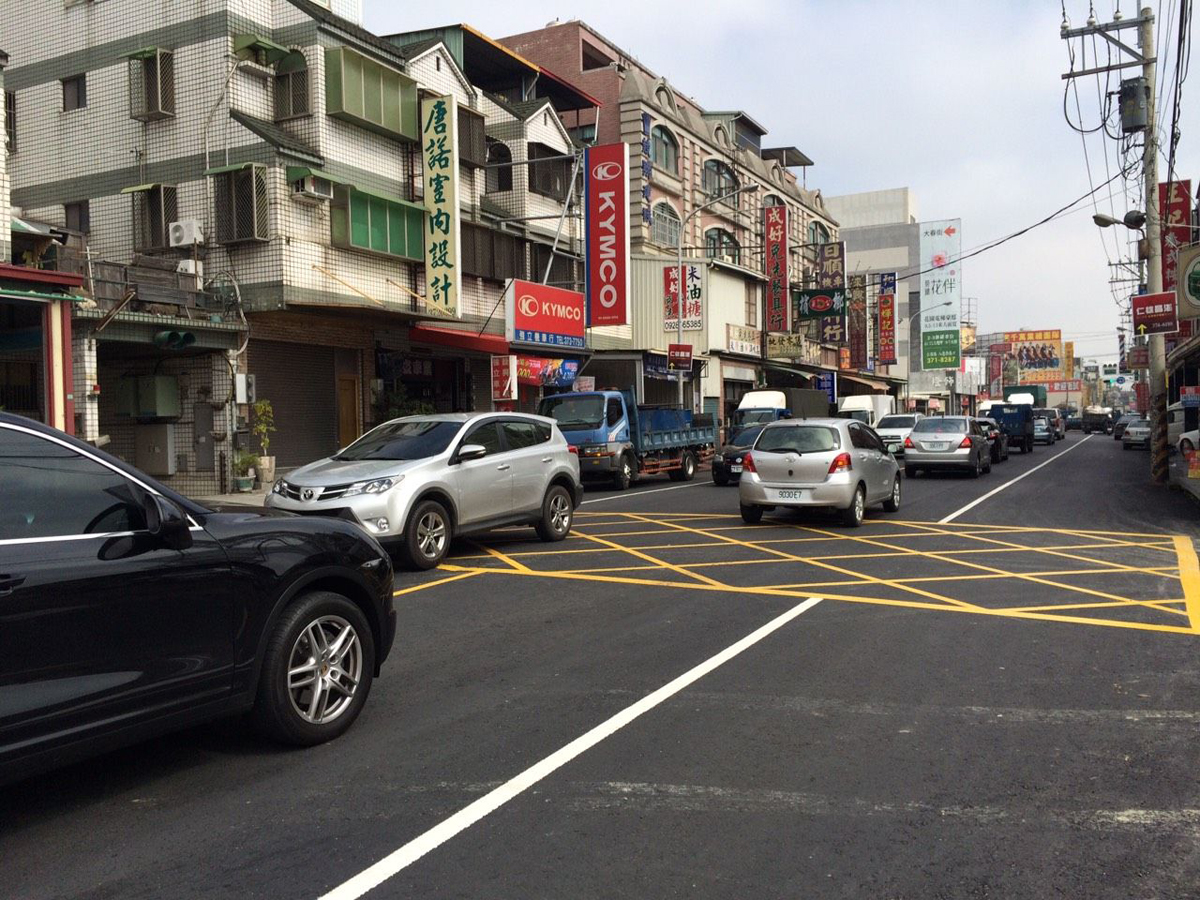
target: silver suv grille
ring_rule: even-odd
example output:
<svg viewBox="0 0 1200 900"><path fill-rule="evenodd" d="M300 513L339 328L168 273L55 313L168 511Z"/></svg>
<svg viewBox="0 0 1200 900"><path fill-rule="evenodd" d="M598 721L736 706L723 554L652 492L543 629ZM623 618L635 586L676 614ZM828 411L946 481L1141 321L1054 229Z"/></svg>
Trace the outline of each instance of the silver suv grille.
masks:
<svg viewBox="0 0 1200 900"><path fill-rule="evenodd" d="M283 486L283 494L290 499L305 502L334 500L342 497L350 486L349 484L325 487L303 487L284 481ZM311 496L304 496L306 491L312 491Z"/></svg>

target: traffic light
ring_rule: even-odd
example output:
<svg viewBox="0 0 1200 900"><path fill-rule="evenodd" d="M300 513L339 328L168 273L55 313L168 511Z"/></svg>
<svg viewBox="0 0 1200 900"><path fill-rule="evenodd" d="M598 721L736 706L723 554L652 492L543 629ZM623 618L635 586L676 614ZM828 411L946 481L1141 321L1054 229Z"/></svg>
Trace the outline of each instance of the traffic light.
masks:
<svg viewBox="0 0 1200 900"><path fill-rule="evenodd" d="M153 341L156 346L164 349L175 350L184 350L195 343L195 335L190 332L168 331L161 331L155 334Z"/></svg>

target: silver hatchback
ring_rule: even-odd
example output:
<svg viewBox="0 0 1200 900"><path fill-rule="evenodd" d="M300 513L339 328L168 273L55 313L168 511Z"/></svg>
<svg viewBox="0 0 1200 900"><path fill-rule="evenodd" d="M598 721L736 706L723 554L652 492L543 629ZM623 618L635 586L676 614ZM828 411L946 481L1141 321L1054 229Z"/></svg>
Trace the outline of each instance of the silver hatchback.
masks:
<svg viewBox="0 0 1200 900"><path fill-rule="evenodd" d="M739 484L741 516L749 524L760 522L764 511L779 507L792 508L824 507L838 509L844 524L853 527L861 525L867 504L881 503L888 512L898 512L901 499L901 481L897 462L874 431L860 422L844 419L806 419L801 421L783 420L766 426L750 451L742 457L743 472Z"/></svg>
<svg viewBox="0 0 1200 900"><path fill-rule="evenodd" d="M582 494L577 456L551 418L511 413L476 413L406 417L383 423L332 457L314 462L278 479L266 501L266 506L301 514L342 517L355 522L386 546L390 544L410 567L431 569L443 559L455 535L520 524L532 524L543 541L561 541L568 535Z"/></svg>

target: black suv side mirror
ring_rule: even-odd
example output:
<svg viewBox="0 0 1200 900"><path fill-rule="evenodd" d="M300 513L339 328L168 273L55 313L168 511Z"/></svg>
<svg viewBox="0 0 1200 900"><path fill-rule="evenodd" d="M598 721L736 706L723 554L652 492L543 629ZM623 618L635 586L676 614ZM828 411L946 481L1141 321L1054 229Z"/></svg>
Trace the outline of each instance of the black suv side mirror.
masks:
<svg viewBox="0 0 1200 900"><path fill-rule="evenodd" d="M156 494L146 493L143 500L143 509L149 534L170 549L183 550L192 546L193 541L187 516L171 500Z"/></svg>

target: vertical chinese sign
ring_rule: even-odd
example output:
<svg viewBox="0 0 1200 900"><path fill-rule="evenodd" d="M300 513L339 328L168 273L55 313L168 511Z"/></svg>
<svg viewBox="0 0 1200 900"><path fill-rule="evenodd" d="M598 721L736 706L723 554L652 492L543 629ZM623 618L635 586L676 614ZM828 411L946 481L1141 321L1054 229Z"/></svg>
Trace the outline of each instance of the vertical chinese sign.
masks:
<svg viewBox="0 0 1200 900"><path fill-rule="evenodd" d="M1075 351L1073 342L1064 342L1064 348L1063 369L1065 380L1073 380L1075 377Z"/></svg>
<svg viewBox="0 0 1200 900"><path fill-rule="evenodd" d="M893 273L881 273L880 278L878 305L878 342L879 364L884 365L894 365L898 363L896 340L896 309L895 298L897 274Z"/></svg>
<svg viewBox="0 0 1200 900"><path fill-rule="evenodd" d="M683 331L697 331L703 329L703 293L700 267L693 264L685 264L682 269L674 265L664 266L663 270L664 290L664 332L677 331L680 303L680 285L682 272L684 302Z"/></svg>
<svg viewBox="0 0 1200 900"><path fill-rule="evenodd" d="M777 205L764 208L764 234L766 285L766 331L771 332L784 332L789 330L788 212L786 206Z"/></svg>
<svg viewBox="0 0 1200 900"><path fill-rule="evenodd" d="M833 242L822 245L818 248L818 260L816 272L816 286L822 289L845 288L845 242ZM846 340L845 318L841 316L822 318L818 340L823 343L841 344Z"/></svg>
<svg viewBox="0 0 1200 900"><path fill-rule="evenodd" d="M961 254L960 219L921 223L920 228L920 264L921 268L920 327L922 350L921 369L936 369L959 368L961 360L961 327L960 323L961 301L961 272L958 260Z"/></svg>
<svg viewBox="0 0 1200 900"><path fill-rule="evenodd" d="M1189 206L1191 191L1191 180L1158 184L1159 207L1161 218L1161 270L1163 291L1174 291L1177 287L1177 273L1179 250L1192 243L1190 223L1192 214Z"/></svg>
<svg viewBox="0 0 1200 900"><path fill-rule="evenodd" d="M867 353L868 336L867 329L867 308L866 275L851 275L849 279L848 304L848 320L850 367L854 369L865 370L868 364Z"/></svg>
<svg viewBox="0 0 1200 900"><path fill-rule="evenodd" d="M629 323L630 267L629 189L630 173L630 156L628 143L621 142L586 148L584 161L585 179L586 289L588 326L624 325Z"/></svg>
<svg viewBox="0 0 1200 900"><path fill-rule="evenodd" d="M424 201L427 214L425 249L426 301L429 305L453 316L459 316L459 275L461 271L460 220L458 197L459 157L457 141L457 107L455 98L451 95L426 98L421 104L422 128L422 154L424 174Z"/></svg>

